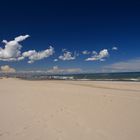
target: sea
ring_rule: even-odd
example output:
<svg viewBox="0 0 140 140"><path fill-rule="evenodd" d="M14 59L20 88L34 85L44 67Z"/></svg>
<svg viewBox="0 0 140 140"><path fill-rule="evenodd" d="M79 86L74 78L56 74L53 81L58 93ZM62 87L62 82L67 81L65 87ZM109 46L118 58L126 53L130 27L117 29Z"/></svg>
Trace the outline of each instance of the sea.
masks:
<svg viewBox="0 0 140 140"><path fill-rule="evenodd" d="M73 75L74 80L75 79L84 80L88 80L103 81L135 81L140 82L140 72L124 72L122 73L98 73L94 74L96 73L92 74L79 74Z"/></svg>
<svg viewBox="0 0 140 140"><path fill-rule="evenodd" d="M20 73L13 73L9 74L5 73L0 73L0 77L7 77L7 78L11 77L23 79L30 80L73 80L90 81L129 81L140 82L140 72L131 72L115 73L89 73L73 74L48 74L43 72L42 74L42 72L38 73L32 72L33 73L28 72L30 73L25 72L27 73L22 73L18 72Z"/></svg>

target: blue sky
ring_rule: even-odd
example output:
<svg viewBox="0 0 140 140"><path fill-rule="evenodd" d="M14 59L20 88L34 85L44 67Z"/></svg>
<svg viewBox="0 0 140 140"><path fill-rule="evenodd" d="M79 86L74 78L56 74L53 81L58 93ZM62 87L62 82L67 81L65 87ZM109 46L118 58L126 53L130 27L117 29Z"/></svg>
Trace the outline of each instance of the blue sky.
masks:
<svg viewBox="0 0 140 140"><path fill-rule="evenodd" d="M28 35L31 36L22 41L18 42L18 44L22 45L19 56L12 55L4 56L8 51L3 51L3 53L0 53L0 66L7 65L21 71L30 70L47 70L57 66L61 69L80 69L85 72L100 72L131 71L140 71L140 39L140 2L134 0L132 1L114 1L104 0L88 1L56 1L53 0L49 1L25 1L20 3L17 1L7 2L1 2L0 9L0 15L1 19L0 28L0 40L7 40L8 42L14 40L15 36L16 37ZM26 55L22 60L18 61L13 59L23 56L23 53L35 50L32 56ZM48 50L51 45L55 51L48 55L39 52L42 51ZM69 53L71 57L66 59L70 59L66 61L63 55L66 53L66 57ZM7 44L2 43L1 42L0 47L4 50L6 45ZM90 54L82 54L86 49ZM117 50L112 50L113 46L117 48ZM58 61L54 63L54 59L57 59ZM96 53L91 53L96 50ZM9 58L14 60L12 62ZM61 50L65 49L65 51Z"/></svg>

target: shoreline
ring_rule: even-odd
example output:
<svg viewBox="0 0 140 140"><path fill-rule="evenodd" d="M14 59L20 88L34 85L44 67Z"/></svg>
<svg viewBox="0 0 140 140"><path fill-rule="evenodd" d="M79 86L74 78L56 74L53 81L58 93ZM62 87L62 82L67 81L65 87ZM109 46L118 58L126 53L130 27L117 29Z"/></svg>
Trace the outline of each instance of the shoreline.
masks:
<svg viewBox="0 0 140 140"><path fill-rule="evenodd" d="M104 80L106 79L97 80L99 79L95 80L97 79L90 79L92 80L88 79L84 80L86 79L71 79L73 80L69 79L30 79L15 77L0 77L0 79L16 79L23 80L27 81L25 80L30 81L80 81L78 82L82 81L80 82L85 81L85 82L88 81L86 82L90 81L93 82L91 81L97 82L95 81L100 82L134 82L139 83L140 81L136 80L120 80L110 79L112 80L108 79Z"/></svg>
<svg viewBox="0 0 140 140"><path fill-rule="evenodd" d="M1 73L0 77L5 77L18 78L28 80L66 80L83 81L125 81L140 82L140 72L132 72L116 73L96 73L98 74L93 73L77 74L55 74L51 75L46 73L35 73L37 72L31 73L20 73L16 72L18 73Z"/></svg>

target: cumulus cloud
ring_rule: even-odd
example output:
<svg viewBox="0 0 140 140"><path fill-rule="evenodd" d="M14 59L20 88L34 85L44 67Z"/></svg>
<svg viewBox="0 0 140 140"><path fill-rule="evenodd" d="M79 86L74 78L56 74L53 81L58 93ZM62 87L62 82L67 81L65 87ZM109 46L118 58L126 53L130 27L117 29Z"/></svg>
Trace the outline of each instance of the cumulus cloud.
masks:
<svg viewBox="0 0 140 140"><path fill-rule="evenodd" d="M57 62L58 60L59 59L54 59L54 62Z"/></svg>
<svg viewBox="0 0 140 140"><path fill-rule="evenodd" d="M1 48L0 46L0 60L5 61L18 61L24 59L21 54L21 51L22 45L18 43L24 40L30 36L28 35L24 35L26 36L20 36L15 38L14 40L10 41L5 40L1 41L5 44L4 48Z"/></svg>
<svg viewBox="0 0 140 140"><path fill-rule="evenodd" d="M97 52L96 51L92 51L92 54L97 55Z"/></svg>
<svg viewBox="0 0 140 140"><path fill-rule="evenodd" d="M28 35L21 35L17 37L16 36L15 41L20 42L24 40L30 36Z"/></svg>
<svg viewBox="0 0 140 140"><path fill-rule="evenodd" d="M5 65L0 67L0 72L5 73L12 73L16 72L16 70L8 65Z"/></svg>
<svg viewBox="0 0 140 140"><path fill-rule="evenodd" d="M79 73L83 71L79 68L70 68L64 69L57 67L59 66L54 66L53 68L48 70L47 73L54 74L66 74L75 73Z"/></svg>
<svg viewBox="0 0 140 140"><path fill-rule="evenodd" d="M29 60L28 63L33 63L35 61L40 60L46 58L50 56L54 53L54 48L50 46L48 49L41 51L37 52L36 50L31 50L21 53L22 44L21 46L20 42L23 41L29 37L29 35L20 35L22 36L15 37L15 39L11 41L4 40L2 41L5 45L4 48L1 48L0 46L0 60L5 61L18 61L22 60L27 57L28 57Z"/></svg>
<svg viewBox="0 0 140 140"><path fill-rule="evenodd" d="M81 52L83 53L81 54L87 55L91 53L90 51L86 50L85 50Z"/></svg>
<svg viewBox="0 0 140 140"><path fill-rule="evenodd" d="M116 50L117 52L118 48L116 47L112 47L112 50Z"/></svg>
<svg viewBox="0 0 140 140"><path fill-rule="evenodd" d="M112 72L127 72L131 71L129 72L134 71L140 71L140 58L136 58L138 59L133 59L125 61L119 62L105 66L103 67L103 71Z"/></svg>
<svg viewBox="0 0 140 140"><path fill-rule="evenodd" d="M104 49L100 51L99 54L94 51L93 56L90 57L85 60L86 61L99 61L97 60L101 61L105 61L105 58L109 56L109 53L107 49Z"/></svg>
<svg viewBox="0 0 140 140"><path fill-rule="evenodd" d="M26 52L25 52L21 55L24 57L28 57L29 60L28 63L33 63L35 61L43 59L51 56L51 54L52 56L54 52L54 48L50 46L48 49L41 51L37 52L36 50L30 50Z"/></svg>
<svg viewBox="0 0 140 140"><path fill-rule="evenodd" d="M72 60L76 59L76 54L73 55L72 52L64 50L63 56L62 54L61 56L60 54L59 59L65 61Z"/></svg>
<svg viewBox="0 0 140 140"><path fill-rule="evenodd" d="M24 47L19 43L22 41L23 41L29 37L29 35L21 35L17 37L16 36L13 40L9 41L5 40L1 41L6 45L4 47L0 47L0 60L3 61L19 61L24 59L26 58L30 59L28 61L28 63L32 63L38 60L40 60L49 57L54 54L54 48L50 46L48 49L40 51L33 50L29 50L25 52L21 52L22 47ZM95 51L91 51L93 52L86 50L82 51L83 56L84 55L88 55L91 54L91 57L88 58L84 61L97 61L97 60L101 61L105 61L105 58L109 56L108 50L107 49L103 49L98 53ZM75 60L78 55L79 57L79 55L76 51L73 53L69 51L65 50L67 49L62 49L62 53L64 53L57 58L53 60L55 61L53 62L57 62L59 59L64 61ZM117 47L113 47L112 50L118 50L118 48Z"/></svg>

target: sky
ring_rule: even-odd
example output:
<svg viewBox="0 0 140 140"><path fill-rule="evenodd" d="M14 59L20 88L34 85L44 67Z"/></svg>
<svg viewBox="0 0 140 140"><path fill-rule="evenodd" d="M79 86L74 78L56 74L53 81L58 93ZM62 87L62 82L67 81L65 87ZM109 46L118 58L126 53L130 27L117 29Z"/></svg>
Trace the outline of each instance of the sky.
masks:
<svg viewBox="0 0 140 140"><path fill-rule="evenodd" d="M60 72L66 71L69 72L113 72L136 71L140 71L140 2L137 0L130 1L122 0L91 0L82 1L77 0L57 1L52 0L48 1L29 1L23 0L25 1L5 1L0 3L0 44L0 67L8 66L17 70L18 71L37 71Z"/></svg>

